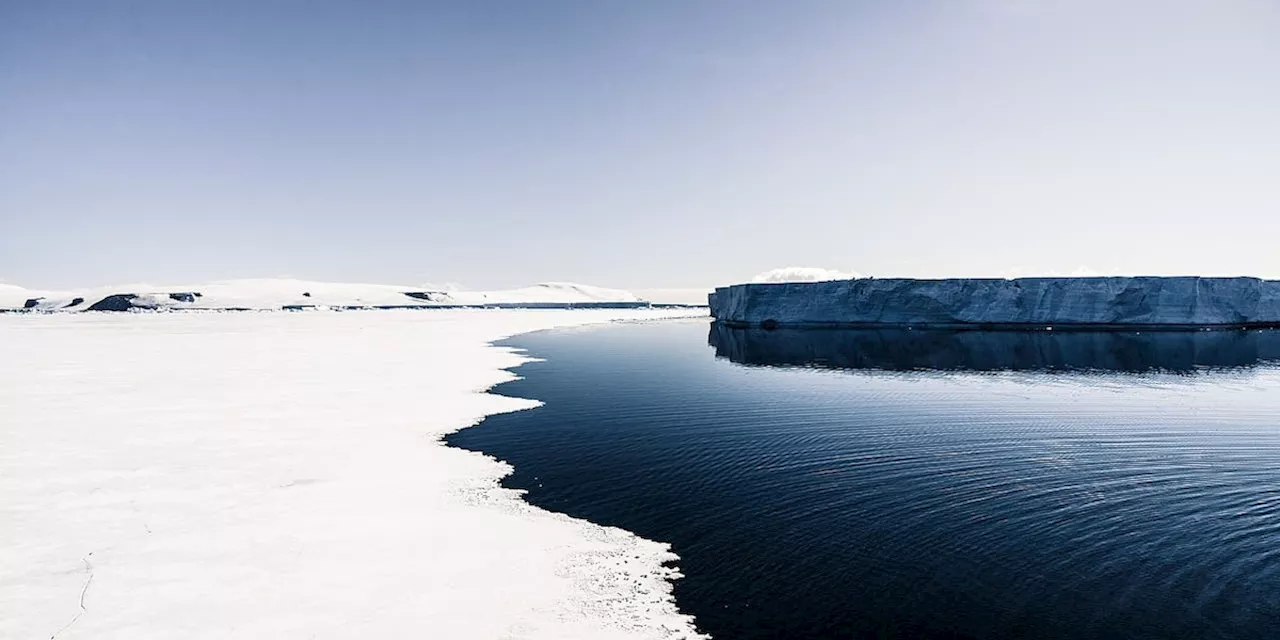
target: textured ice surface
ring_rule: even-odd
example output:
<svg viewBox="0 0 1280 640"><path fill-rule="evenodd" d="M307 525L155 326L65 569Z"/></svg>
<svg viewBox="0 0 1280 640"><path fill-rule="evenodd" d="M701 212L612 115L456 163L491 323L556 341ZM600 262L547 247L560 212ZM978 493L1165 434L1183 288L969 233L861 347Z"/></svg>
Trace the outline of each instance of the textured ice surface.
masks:
<svg viewBox="0 0 1280 640"><path fill-rule="evenodd" d="M1150 277L1100 277L1084 278L956 279L930 280L900 279L860 279L811 283L745 284L719 288L711 295L711 312L716 318L730 323L755 324L773 321L781 325L1013 325L1058 326L1080 325L1163 326L1264 325L1280 323L1280 282L1248 278Z"/></svg>
<svg viewBox="0 0 1280 640"><path fill-rule="evenodd" d="M692 314L688 312L448 310L430 314L397 311L344 313L26 314L0 316L0 575L0 638L298 638L583 639L692 637L691 624L671 602L668 546L533 508L496 483L508 468L490 458L441 445L441 435L477 422L488 414L527 408L536 403L482 393L513 375L505 370L524 358L488 342L517 332L618 319Z"/></svg>

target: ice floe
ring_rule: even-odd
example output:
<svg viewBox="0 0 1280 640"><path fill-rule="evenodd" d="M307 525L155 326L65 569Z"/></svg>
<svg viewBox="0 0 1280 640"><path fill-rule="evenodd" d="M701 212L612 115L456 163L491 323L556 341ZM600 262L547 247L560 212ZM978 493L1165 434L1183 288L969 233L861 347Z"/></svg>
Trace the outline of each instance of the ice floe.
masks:
<svg viewBox="0 0 1280 640"><path fill-rule="evenodd" d="M689 618L679 613L670 595L672 553L666 545L534 508L497 484L509 468L489 457L443 446L439 438L494 413L530 408L537 402L483 393L526 357L490 342L516 333L567 325L704 313L686 310L464 310L319 313L13 314L0 316L0 599L0 638L225 638L656 639L696 637ZM315 297L347 295L311 286Z"/></svg>

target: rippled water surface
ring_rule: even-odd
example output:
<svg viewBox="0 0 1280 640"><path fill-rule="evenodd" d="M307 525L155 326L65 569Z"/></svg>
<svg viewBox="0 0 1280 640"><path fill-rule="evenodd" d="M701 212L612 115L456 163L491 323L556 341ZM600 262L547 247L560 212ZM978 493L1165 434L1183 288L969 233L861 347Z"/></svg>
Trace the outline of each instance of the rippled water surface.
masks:
<svg viewBox="0 0 1280 640"><path fill-rule="evenodd" d="M518 368L524 378L495 391L546 401L538 410L493 417L450 438L451 443L511 461L516 471L505 484L526 489L533 504L672 543L686 577L676 585L677 602L716 638L1280 638L1280 379L1278 334L1234 332L1205 336L918 334L907 332L751 332L708 328L707 322L676 322L548 332L518 337L508 342L547 360Z"/></svg>

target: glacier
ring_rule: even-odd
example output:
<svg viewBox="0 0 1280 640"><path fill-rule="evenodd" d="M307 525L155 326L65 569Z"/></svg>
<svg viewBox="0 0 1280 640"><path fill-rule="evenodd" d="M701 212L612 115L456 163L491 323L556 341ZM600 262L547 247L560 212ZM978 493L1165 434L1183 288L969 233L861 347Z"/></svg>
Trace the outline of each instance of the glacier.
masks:
<svg viewBox="0 0 1280 640"><path fill-rule="evenodd" d="M1125 329L1252 328L1280 327L1280 281L1243 277L1150 277L1127 277L940 279L870 278L800 283L749 283L718 288L708 296L712 317L730 326L809 327L833 326L890 327L904 326L999 329L1056 328Z"/></svg>

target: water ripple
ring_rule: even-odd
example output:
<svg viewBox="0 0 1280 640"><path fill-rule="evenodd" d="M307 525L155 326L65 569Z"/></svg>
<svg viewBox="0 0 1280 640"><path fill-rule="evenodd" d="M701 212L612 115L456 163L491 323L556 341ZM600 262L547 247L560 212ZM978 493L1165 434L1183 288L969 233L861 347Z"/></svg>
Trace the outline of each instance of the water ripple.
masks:
<svg viewBox="0 0 1280 640"><path fill-rule="evenodd" d="M967 336L962 344L931 338L950 371L918 371L925 350L902 348L912 358L899 368L885 357L886 337L848 339L847 360L865 363L871 344L876 368L843 371L799 366L743 367L704 351L705 325L620 326L588 332L535 334L513 341L550 360L520 369L527 379L502 386L499 392L545 400L546 407L498 417L449 438L452 444L492 453L515 464L510 485L527 488L534 503L673 543L687 577L677 586L678 603L719 638L1270 638L1280 617L1280 369L1269 361L1273 337L1251 335L1127 342L1123 369L1072 366L1115 363L1103 338L1074 338L1068 348L1041 340L1015 357L1000 355L999 342ZM956 349L975 350L992 369L957 368ZM1038 369L1028 365L1027 353L1063 358ZM739 340L729 346L758 356L759 346ZM1158 347L1167 343L1179 349L1167 358ZM767 355L787 354L773 339Z"/></svg>

